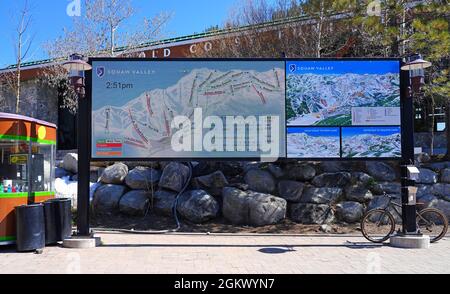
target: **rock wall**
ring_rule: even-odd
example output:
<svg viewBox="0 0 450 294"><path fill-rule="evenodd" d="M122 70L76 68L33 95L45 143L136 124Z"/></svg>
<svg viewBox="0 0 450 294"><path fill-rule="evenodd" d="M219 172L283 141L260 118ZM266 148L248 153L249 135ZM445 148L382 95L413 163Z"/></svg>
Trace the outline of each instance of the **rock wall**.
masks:
<svg viewBox="0 0 450 294"><path fill-rule="evenodd" d="M400 169L398 163L370 161L364 162L299 162L294 161L270 164L253 162L193 162L192 179L187 189L178 199L178 213L185 219L193 223L203 223L222 216L231 224L241 225L262 226L277 223L287 218L299 223L307 224L358 223L367 210L385 206L388 199L382 194L386 193L400 197ZM188 167L178 162L160 162L158 163L127 163L117 163L104 168L99 164L95 167L91 167L91 181L99 183L93 186L92 203L94 213L101 214L121 213L127 215L143 215L149 211L159 215L171 216L173 204L178 194L182 190L189 175ZM424 163L420 165L421 174L418 183L418 200L426 206L440 208L450 218L450 161L439 163ZM75 155L68 154L60 165L72 169L68 171L58 167L59 174L77 180L73 164Z"/></svg>

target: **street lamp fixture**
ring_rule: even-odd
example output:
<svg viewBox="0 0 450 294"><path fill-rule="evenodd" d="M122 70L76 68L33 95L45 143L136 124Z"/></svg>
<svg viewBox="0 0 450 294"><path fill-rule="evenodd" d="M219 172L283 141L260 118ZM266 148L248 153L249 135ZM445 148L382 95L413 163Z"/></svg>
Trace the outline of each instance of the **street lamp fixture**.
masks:
<svg viewBox="0 0 450 294"><path fill-rule="evenodd" d="M68 58L70 59L61 65L69 72L69 76L70 84L74 89L78 96L81 98L85 96L85 83L84 81L85 77L84 72L92 70L92 66L83 60L83 56L79 54L73 54Z"/></svg>

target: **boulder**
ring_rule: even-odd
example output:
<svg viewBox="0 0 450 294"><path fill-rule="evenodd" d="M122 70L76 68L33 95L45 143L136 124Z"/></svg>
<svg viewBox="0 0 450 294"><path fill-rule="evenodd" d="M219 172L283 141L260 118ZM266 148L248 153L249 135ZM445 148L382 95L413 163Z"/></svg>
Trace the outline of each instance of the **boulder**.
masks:
<svg viewBox="0 0 450 294"><path fill-rule="evenodd" d="M418 190L417 191L416 197L419 198L424 195L433 194L433 187L430 185L417 185Z"/></svg>
<svg viewBox="0 0 450 294"><path fill-rule="evenodd" d="M366 168L368 172L368 174L372 176L374 178L379 181L394 181L396 178L396 174L394 169L389 165L383 162L373 161L367 161L366 164Z"/></svg>
<svg viewBox="0 0 450 294"><path fill-rule="evenodd" d="M340 188L319 188L309 187L304 189L304 191L300 201L301 203L322 204L326 204L335 203L343 194L343 190Z"/></svg>
<svg viewBox="0 0 450 294"><path fill-rule="evenodd" d="M389 202L389 198L386 196L382 195L380 196L376 196L369 202L367 210L378 209L385 209ZM401 219L400 215L395 212L394 208L390 207L388 210L392 215L397 223L397 224L401 224ZM392 200L394 203L401 204L401 195L390 195L396 198ZM401 210L398 206L397 211L401 212Z"/></svg>
<svg viewBox="0 0 450 294"><path fill-rule="evenodd" d="M268 171L277 179L282 178L284 175L284 171L279 166L270 163L267 167Z"/></svg>
<svg viewBox="0 0 450 294"><path fill-rule="evenodd" d="M438 210L442 211L447 218L448 220L450 217L450 202L444 200L438 199L439 200L435 200L430 203L429 207L438 209Z"/></svg>
<svg viewBox="0 0 450 294"><path fill-rule="evenodd" d="M62 178L67 176L71 176L71 173L68 171L62 168L56 167L55 170L55 178Z"/></svg>
<svg viewBox="0 0 450 294"><path fill-rule="evenodd" d="M421 209L431 206L429 205L434 201L439 199L434 195L430 194L426 194L424 195L419 196L421 197L417 197L417 202L419 203L418 208Z"/></svg>
<svg viewBox="0 0 450 294"><path fill-rule="evenodd" d="M161 172L152 168L142 167L136 167L131 170L128 174L125 179L125 184L132 189L137 190L150 190L155 188L161 176Z"/></svg>
<svg viewBox="0 0 450 294"><path fill-rule="evenodd" d="M381 182L374 185L371 190L374 194L378 195L382 195L383 193L392 194L400 194L401 192L401 184L397 182Z"/></svg>
<svg viewBox="0 0 450 294"><path fill-rule="evenodd" d="M194 223L202 223L217 217L219 210L219 203L210 195L206 191L202 190L192 190L184 193L180 197L178 204L177 211L185 218L190 221Z"/></svg>
<svg viewBox="0 0 450 294"><path fill-rule="evenodd" d="M276 183L274 178L271 173L265 170L255 169L251 169L246 173L244 178L245 182L249 185L249 189L257 192L266 193L273 193L276 188Z"/></svg>
<svg viewBox="0 0 450 294"><path fill-rule="evenodd" d="M336 208L336 215L338 219L339 220L343 222L350 223L355 223L360 222L364 214L364 207L361 203L352 201L346 201L348 202L343 202L337 205Z"/></svg>
<svg viewBox="0 0 450 294"><path fill-rule="evenodd" d="M442 198L443 200L450 201L450 184L440 183L434 184L436 185L431 186L431 193L435 195L439 198Z"/></svg>
<svg viewBox="0 0 450 294"><path fill-rule="evenodd" d="M351 175L352 183L355 184L363 184L364 186L369 187L373 185L374 181L373 177L365 173L361 172L352 172Z"/></svg>
<svg viewBox="0 0 450 294"><path fill-rule="evenodd" d="M224 162L218 162L217 165L217 169L215 170L220 170L225 176L230 177L234 177L243 174L243 166L242 162L234 161L226 161Z"/></svg>
<svg viewBox="0 0 450 294"><path fill-rule="evenodd" d="M173 206L175 202L177 194L178 193L163 190L159 190L153 194L153 209L156 214L161 215L168 216L172 216L173 214Z"/></svg>
<svg viewBox="0 0 450 294"><path fill-rule="evenodd" d="M192 174L193 177L198 177L211 174L212 173L218 170L218 166L217 162L210 162L203 161L199 162L192 162L193 169Z"/></svg>
<svg viewBox="0 0 450 294"><path fill-rule="evenodd" d="M249 224L256 226L261 226L275 224L286 218L287 204L286 200L272 195L260 193L252 192L252 190L249 194L249 200L248 204L249 212Z"/></svg>
<svg viewBox="0 0 450 294"><path fill-rule="evenodd" d="M441 182L444 183L450 183L450 168L445 168L447 169L443 169L441 173Z"/></svg>
<svg viewBox="0 0 450 294"><path fill-rule="evenodd" d="M287 180L283 180L278 183L278 188L279 196L291 202L300 202L304 188L304 184L299 182Z"/></svg>
<svg viewBox="0 0 450 294"><path fill-rule="evenodd" d="M133 190L123 195L120 201L119 206L120 212L128 215L135 216L144 215L146 212L149 206L151 194L149 192L142 190Z"/></svg>
<svg viewBox="0 0 450 294"><path fill-rule="evenodd" d="M346 172L351 172L356 170L360 170L362 169L358 166L361 165L357 162L349 161L324 161L320 163L320 168L323 173L327 173Z"/></svg>
<svg viewBox="0 0 450 294"><path fill-rule="evenodd" d="M120 185L116 185L106 184L108 185L103 185L99 187L95 190L93 202L93 206L95 213L102 214L111 214L117 211L119 207L119 203L122 197L128 189L124 186Z"/></svg>
<svg viewBox="0 0 450 294"><path fill-rule="evenodd" d="M222 192L222 189L229 184L226 178L222 172L221 171L217 171L211 174L202 176L195 178L192 180L193 186L197 189L202 189L207 191L210 193L215 196L220 196Z"/></svg>
<svg viewBox="0 0 450 294"><path fill-rule="evenodd" d="M366 187L363 185L351 185L353 186L346 187L345 190L346 200L359 202L360 203L365 203L373 199L373 195L371 191Z"/></svg>
<svg viewBox="0 0 450 294"><path fill-rule="evenodd" d="M124 181L128 173L128 168L125 164L121 163L117 163L115 164L110 166L105 169L102 174L100 178L100 182L107 184L122 184Z"/></svg>
<svg viewBox="0 0 450 294"><path fill-rule="evenodd" d="M344 187L350 184L351 182L351 174L347 172L339 172L337 173L325 173L315 177L312 182L313 185L317 187Z"/></svg>
<svg viewBox="0 0 450 294"><path fill-rule="evenodd" d="M177 192L180 192L183 188L188 180L189 176L189 169L187 166L177 162L171 162L165 166L164 170L160 178L159 187L162 188Z"/></svg>
<svg viewBox="0 0 450 294"><path fill-rule="evenodd" d="M239 189L231 187L225 187L222 192L223 204L222 212L225 218L233 224L237 225L242 224L249 224L248 215L249 210L248 203L248 193Z"/></svg>
<svg viewBox="0 0 450 294"><path fill-rule="evenodd" d="M75 174L78 173L78 154L74 153L67 153L64 157L62 163L62 168L70 172Z"/></svg>
<svg viewBox="0 0 450 294"><path fill-rule="evenodd" d="M448 168L450 168L450 161L446 161L448 162L436 162L432 163L424 164L421 166L430 169L436 172L440 172L445 169Z"/></svg>
<svg viewBox="0 0 450 294"><path fill-rule="evenodd" d="M225 187L222 194L223 200L223 214L225 218L233 224L238 225L247 225L260 226L274 224L285 218L286 214L287 203L284 199L267 194L259 193L251 191L245 192L235 188Z"/></svg>
<svg viewBox="0 0 450 294"><path fill-rule="evenodd" d="M320 204L300 203L291 204L290 209L290 217L293 221L304 224L327 224L333 222L335 218L333 210L331 209L329 205Z"/></svg>
<svg viewBox="0 0 450 294"><path fill-rule="evenodd" d="M420 173L419 175L419 179L415 181L417 182L415 183L422 184L433 184L437 183L438 177L437 173L429 169L423 168L419 168Z"/></svg>
<svg viewBox="0 0 450 294"><path fill-rule="evenodd" d="M298 164L291 164L286 167L285 175L291 180L302 181L308 181L312 179L316 176L316 170L313 165L306 163L302 163Z"/></svg>

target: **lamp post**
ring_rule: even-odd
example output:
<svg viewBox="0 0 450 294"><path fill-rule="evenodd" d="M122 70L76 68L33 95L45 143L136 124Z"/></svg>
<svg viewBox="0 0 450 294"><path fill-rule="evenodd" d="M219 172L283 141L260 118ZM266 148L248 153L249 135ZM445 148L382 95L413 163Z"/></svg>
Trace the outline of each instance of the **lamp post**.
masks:
<svg viewBox="0 0 450 294"><path fill-rule="evenodd" d="M414 54L406 57L405 62L401 68L402 71L409 75L407 77L408 86L406 89L406 100L403 104L402 127L402 149L401 182L402 213L403 235L410 235L419 234L416 221L416 201L415 192L417 191L415 187L415 180L411 173L418 170L414 166L414 110L413 103L414 93L419 91L424 82L424 69L430 67L431 63L422 59L421 54Z"/></svg>
<svg viewBox="0 0 450 294"><path fill-rule="evenodd" d="M78 97L78 113L77 126L78 130L77 134L78 160L78 175L77 198L77 236L90 236L89 221L89 188L89 153L88 149L89 143L89 127L88 122L89 108L89 104L86 98L85 79L85 72L91 70L92 66L83 60L83 56L79 54L72 54L67 62L63 63L63 67L68 70L69 74L70 83Z"/></svg>

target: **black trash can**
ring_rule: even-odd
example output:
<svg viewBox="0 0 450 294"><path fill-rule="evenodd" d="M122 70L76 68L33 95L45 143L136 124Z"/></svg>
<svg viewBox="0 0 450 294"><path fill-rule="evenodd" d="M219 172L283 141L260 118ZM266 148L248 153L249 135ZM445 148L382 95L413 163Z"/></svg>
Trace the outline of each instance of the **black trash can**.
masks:
<svg viewBox="0 0 450 294"><path fill-rule="evenodd" d="M34 204L32 205L27 205L19 206L15 208L16 220L16 241L17 251L22 252L33 251L39 249L45 248L45 233L44 206L41 204Z"/></svg>
<svg viewBox="0 0 450 294"><path fill-rule="evenodd" d="M71 200L66 198L59 198L57 199L52 199L45 202L44 201L45 213L46 245L51 245L64 240L65 239L71 237L72 233L72 219L71 204Z"/></svg>

